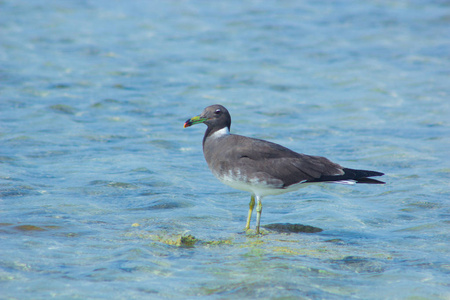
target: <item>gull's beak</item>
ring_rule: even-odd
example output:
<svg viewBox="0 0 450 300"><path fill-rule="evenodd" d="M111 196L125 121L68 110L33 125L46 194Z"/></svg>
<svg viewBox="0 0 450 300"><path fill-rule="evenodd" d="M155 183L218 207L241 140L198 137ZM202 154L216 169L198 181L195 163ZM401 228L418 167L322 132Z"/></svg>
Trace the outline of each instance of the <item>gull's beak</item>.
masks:
<svg viewBox="0 0 450 300"><path fill-rule="evenodd" d="M207 119L200 116L196 116L192 118L187 120L184 124L184 128L189 127L193 125L202 123L206 121Z"/></svg>

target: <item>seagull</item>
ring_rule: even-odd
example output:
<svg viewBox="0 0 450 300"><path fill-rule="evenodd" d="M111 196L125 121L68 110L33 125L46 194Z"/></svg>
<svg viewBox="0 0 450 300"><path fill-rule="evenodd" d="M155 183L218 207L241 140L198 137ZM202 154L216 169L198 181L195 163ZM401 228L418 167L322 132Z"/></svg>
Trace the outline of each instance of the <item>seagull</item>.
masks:
<svg viewBox="0 0 450 300"><path fill-rule="evenodd" d="M260 235L260 223L262 208L262 200L265 196L281 194L297 190L303 186L313 183L327 182L347 184L363 183L372 184L384 184L384 182L369 177L385 175L382 172L345 168L324 157L307 155L295 152L278 144L263 140L243 136L230 133L231 119L230 113L224 106L217 104L206 107L200 115L188 119L184 124L184 128L197 124L203 123L207 125L203 140L203 152L207 163L214 176L218 178L221 182L233 188L251 193L251 197L245 231L249 231L251 217L256 203L256 234Z"/></svg>

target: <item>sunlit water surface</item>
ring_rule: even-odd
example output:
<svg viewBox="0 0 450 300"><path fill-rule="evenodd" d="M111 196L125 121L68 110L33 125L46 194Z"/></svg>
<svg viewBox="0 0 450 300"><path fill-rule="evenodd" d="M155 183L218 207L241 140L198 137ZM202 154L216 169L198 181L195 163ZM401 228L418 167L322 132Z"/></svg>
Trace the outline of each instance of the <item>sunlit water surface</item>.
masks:
<svg viewBox="0 0 450 300"><path fill-rule="evenodd" d="M236 1L5 1L0 1L0 298L19 299L79 298L106 299L191 298L396 299L450 299L449 275L450 89L450 5L445 1ZM303 153L325 156L347 167L371 169L385 172L386 185L315 185L287 194L265 198L261 224L283 223L304 224L324 229L319 233L280 233L266 230L262 236L243 233L250 195L222 185L208 170L202 154L203 124L183 130L183 122L213 103L222 103L232 112L234 133L271 140Z"/></svg>

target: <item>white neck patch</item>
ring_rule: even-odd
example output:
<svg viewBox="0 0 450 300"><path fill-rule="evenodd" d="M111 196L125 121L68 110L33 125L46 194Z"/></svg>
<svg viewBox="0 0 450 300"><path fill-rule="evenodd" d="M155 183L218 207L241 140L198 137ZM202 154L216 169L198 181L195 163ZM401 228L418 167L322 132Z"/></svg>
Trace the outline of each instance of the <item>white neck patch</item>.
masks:
<svg viewBox="0 0 450 300"><path fill-rule="evenodd" d="M228 127L225 127L213 133L210 137L212 138L216 138L226 135L230 134Z"/></svg>

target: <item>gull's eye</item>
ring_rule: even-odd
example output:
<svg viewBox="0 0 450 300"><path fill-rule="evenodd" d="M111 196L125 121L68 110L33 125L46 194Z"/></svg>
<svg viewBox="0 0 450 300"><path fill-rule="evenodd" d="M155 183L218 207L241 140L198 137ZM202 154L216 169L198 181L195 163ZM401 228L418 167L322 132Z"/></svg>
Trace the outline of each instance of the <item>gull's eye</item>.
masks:
<svg viewBox="0 0 450 300"><path fill-rule="evenodd" d="M214 113L217 115L221 113L221 110L220 109L216 109Z"/></svg>

